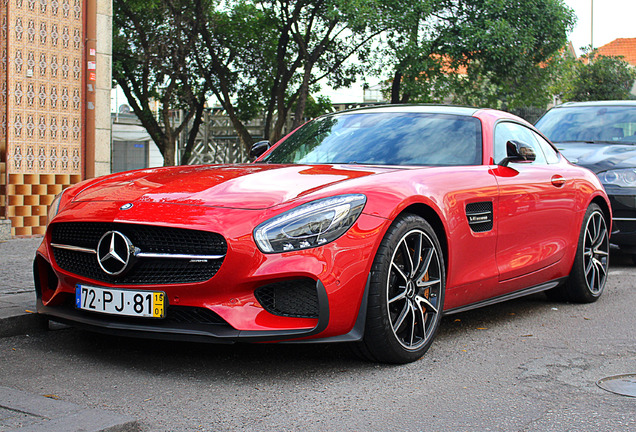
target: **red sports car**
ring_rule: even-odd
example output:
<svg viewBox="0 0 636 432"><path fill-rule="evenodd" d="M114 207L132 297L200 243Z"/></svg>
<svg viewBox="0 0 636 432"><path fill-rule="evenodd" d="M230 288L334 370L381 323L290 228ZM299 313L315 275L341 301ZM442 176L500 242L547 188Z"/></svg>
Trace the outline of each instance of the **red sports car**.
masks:
<svg viewBox="0 0 636 432"><path fill-rule="evenodd" d="M442 106L386 106L330 114L307 123L270 148L261 142L256 148L266 151L251 165L184 166L134 171L88 180L65 190L51 205L47 233L35 257L34 272L39 314L96 331L134 336L220 342L256 341L287 342L354 342L360 354L374 361L401 363L417 360L430 346L442 316L540 291L554 298L593 303L603 292L608 270L611 211L604 189L592 171L570 164L536 128L517 117L497 110Z"/></svg>

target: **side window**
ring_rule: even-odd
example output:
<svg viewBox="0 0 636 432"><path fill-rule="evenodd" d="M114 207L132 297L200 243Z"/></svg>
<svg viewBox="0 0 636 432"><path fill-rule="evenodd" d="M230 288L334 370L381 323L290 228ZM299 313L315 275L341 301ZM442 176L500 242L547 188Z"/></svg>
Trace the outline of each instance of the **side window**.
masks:
<svg viewBox="0 0 636 432"><path fill-rule="evenodd" d="M548 164L554 164L559 162L559 157L558 153L549 142L548 142L541 136L533 132L534 136L542 150L546 158Z"/></svg>
<svg viewBox="0 0 636 432"><path fill-rule="evenodd" d="M494 137L494 160L496 164L498 163L507 156L506 149L506 143L511 140L515 140L520 141L532 147L536 155L536 159L532 164L547 164L547 162L543 152L534 136L535 135L533 131L519 124L510 122L503 122L496 125Z"/></svg>

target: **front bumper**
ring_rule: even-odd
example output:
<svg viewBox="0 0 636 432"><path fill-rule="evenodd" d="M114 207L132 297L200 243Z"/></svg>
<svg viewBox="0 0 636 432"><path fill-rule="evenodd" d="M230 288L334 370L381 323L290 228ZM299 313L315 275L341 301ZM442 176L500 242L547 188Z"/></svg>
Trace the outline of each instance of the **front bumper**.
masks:
<svg viewBox="0 0 636 432"><path fill-rule="evenodd" d="M230 343L238 341L284 341L310 339L322 339L331 341L360 339L362 333L360 319L365 309L364 296L372 259L389 222L384 219L363 214L349 231L339 239L322 247L280 254L262 254L254 244L249 227L256 226L260 212L233 210L220 214L218 209L197 208L197 219L184 217L182 210L167 212L165 203L161 209L149 208L158 204L140 204L126 214L127 221L117 217L98 221L137 224L148 223L147 215L162 213L161 225L166 226L219 232L227 240L228 252L218 272L210 279L202 282L158 285L123 285L82 277L59 268L53 257L50 229L46 235L45 240L38 250L34 265L34 274L38 299L38 312L55 320L103 333L154 338ZM165 291L168 307L166 320L126 318L74 309L74 286L78 284L125 289ZM318 317L297 317L273 313L262 305L255 294L260 288L295 280L314 281L318 300ZM200 322L196 320L175 322L170 308L191 308L213 314L219 318ZM53 223L78 220L76 214L85 209L75 208L75 214L60 214ZM113 207L120 208L121 203L113 203Z"/></svg>
<svg viewBox="0 0 636 432"><path fill-rule="evenodd" d="M243 331L235 329L223 321L204 323L180 323L173 320L160 320L137 318L123 318L78 310L68 304L63 304L55 306L45 306L40 296L36 300L37 312L57 321L100 333L143 338L187 341L196 342L231 343L240 341L249 342L281 341L288 339L306 338L320 333L325 330L329 321L329 307L326 292L322 283L318 282L317 289L319 300L319 317L315 327L307 329L287 330L277 330ZM38 273L34 276L38 280Z"/></svg>

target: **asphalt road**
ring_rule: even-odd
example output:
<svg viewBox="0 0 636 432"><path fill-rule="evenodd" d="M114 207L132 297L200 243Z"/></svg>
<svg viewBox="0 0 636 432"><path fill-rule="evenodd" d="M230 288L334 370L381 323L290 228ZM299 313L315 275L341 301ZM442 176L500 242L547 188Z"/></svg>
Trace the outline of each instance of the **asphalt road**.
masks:
<svg viewBox="0 0 636 432"><path fill-rule="evenodd" d="M53 395L62 400L89 407L107 409L138 418L144 431L337 431L636 431L636 399L609 393L596 386L596 381L607 376L636 372L636 269L626 257L614 256L605 295L595 304L581 305L548 302L542 294L444 318L440 332L430 351L419 361L405 366L378 365L357 360L344 345L209 345L162 342L106 337L70 329L0 339L0 384L40 395Z"/></svg>

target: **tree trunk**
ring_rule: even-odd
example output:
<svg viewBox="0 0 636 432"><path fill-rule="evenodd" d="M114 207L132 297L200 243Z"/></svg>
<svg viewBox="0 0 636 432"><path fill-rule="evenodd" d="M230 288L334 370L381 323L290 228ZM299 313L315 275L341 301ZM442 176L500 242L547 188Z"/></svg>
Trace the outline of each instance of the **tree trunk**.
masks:
<svg viewBox="0 0 636 432"><path fill-rule="evenodd" d="M393 80L391 90L391 104L399 104L400 102L400 88L402 77L402 76L401 72L397 71L396 70Z"/></svg>
<svg viewBox="0 0 636 432"><path fill-rule="evenodd" d="M270 130L269 141L273 144L277 142L282 136L282 131L286 122L287 116L288 111L285 105L285 95L283 85L276 90L275 98L276 100L277 116L276 121L272 130Z"/></svg>
<svg viewBox="0 0 636 432"><path fill-rule="evenodd" d="M279 106L278 114L274 128L270 133L270 139L269 139L272 144L278 142L282 137L282 133L287 117L287 108Z"/></svg>
<svg viewBox="0 0 636 432"><path fill-rule="evenodd" d="M176 156L175 148L176 140L172 137L166 136L162 145L163 149L162 153L164 160L163 166L174 166L176 162L175 156Z"/></svg>
<svg viewBox="0 0 636 432"><path fill-rule="evenodd" d="M199 100L195 114L193 120L192 128L190 130L188 134L188 141L186 144L184 151L183 156L180 162L181 165L185 165L189 164L199 130L202 123L203 109L204 111L205 104L204 100ZM202 95L205 96L205 93Z"/></svg>
<svg viewBox="0 0 636 432"><path fill-rule="evenodd" d="M263 139L269 139L274 110L275 104L273 99L268 105L264 122L264 126Z"/></svg>
<svg viewBox="0 0 636 432"><path fill-rule="evenodd" d="M304 123L304 114L306 103L309 93L309 83L311 76L311 71L313 67L313 64L306 64L303 77L303 81L301 85L296 103L296 107L292 129L294 129Z"/></svg>
<svg viewBox="0 0 636 432"><path fill-rule="evenodd" d="M220 100L221 104L224 108L228 115L237 133L239 140L240 145L244 148L245 152L249 155L250 150L254 140L242 121L238 117L228 97L226 99ZM225 92L224 95L228 95Z"/></svg>
<svg viewBox="0 0 636 432"><path fill-rule="evenodd" d="M247 155L249 155L254 140L250 133L241 121L234 115L229 117L230 118L237 132L239 140L240 145L245 149Z"/></svg>

